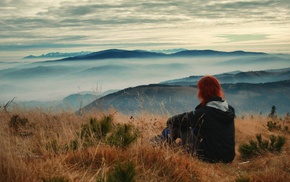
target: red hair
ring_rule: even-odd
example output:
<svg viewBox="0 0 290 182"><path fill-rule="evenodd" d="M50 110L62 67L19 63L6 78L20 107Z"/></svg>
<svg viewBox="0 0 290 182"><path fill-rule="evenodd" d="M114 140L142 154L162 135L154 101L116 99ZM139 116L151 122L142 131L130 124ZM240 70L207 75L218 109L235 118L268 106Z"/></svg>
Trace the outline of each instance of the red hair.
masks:
<svg viewBox="0 0 290 182"><path fill-rule="evenodd" d="M222 89L218 80L213 76L204 76L204 77L200 79L197 85L198 87L198 94L197 92L198 98L201 100L201 104L204 105L213 97L224 97L224 95Z"/></svg>

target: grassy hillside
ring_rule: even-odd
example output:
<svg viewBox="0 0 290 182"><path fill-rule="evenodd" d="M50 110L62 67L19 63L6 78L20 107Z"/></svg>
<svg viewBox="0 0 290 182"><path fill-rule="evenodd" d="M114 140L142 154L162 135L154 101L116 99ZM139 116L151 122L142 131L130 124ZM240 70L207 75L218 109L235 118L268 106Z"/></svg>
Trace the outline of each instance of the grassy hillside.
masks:
<svg viewBox="0 0 290 182"><path fill-rule="evenodd" d="M283 116L276 120L260 116L244 116L236 118L236 159L230 164L211 164L200 161L195 156L191 156L181 147L168 145L152 139L161 132L169 115L154 115L146 112L135 116L129 116L121 114L112 110L107 113L97 112L85 113L81 116L66 112L56 114L48 111L19 109L15 108L8 112L0 111L0 147L0 181L82 181L114 181L121 176L141 181L245 181L290 181L290 135L286 128L290 126L289 117ZM268 139L271 135L287 137L281 152L268 152L264 150L249 158L243 160L239 151L240 145L255 139L257 134L261 134L264 140ZM110 133L107 127L108 133L104 133L106 127L103 127L102 135L97 135L96 131L89 128L96 121L102 120L106 116L110 116L114 127L119 129L126 125L126 130L114 130ZM133 138L137 135L137 139L127 143L122 143ZM269 125L269 121L277 122L277 125ZM131 131L131 135L124 135L125 131ZM119 132L119 137L114 137Z"/></svg>

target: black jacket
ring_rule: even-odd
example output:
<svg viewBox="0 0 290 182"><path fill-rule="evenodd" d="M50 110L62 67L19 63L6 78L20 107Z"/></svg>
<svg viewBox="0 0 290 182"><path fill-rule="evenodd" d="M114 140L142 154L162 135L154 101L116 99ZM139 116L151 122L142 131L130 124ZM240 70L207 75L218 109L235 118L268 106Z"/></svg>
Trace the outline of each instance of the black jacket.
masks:
<svg viewBox="0 0 290 182"><path fill-rule="evenodd" d="M174 116L167 121L171 122L173 124L173 128L180 128L182 132L187 131L191 128L195 130L196 133L198 133L198 143L196 147L196 150L198 157L205 161L212 162L220 162L229 163L234 159L235 155L235 128L234 123L235 113L234 108L227 104L227 102L216 96L206 103L205 106L198 105L195 109L195 111L188 112Z"/></svg>

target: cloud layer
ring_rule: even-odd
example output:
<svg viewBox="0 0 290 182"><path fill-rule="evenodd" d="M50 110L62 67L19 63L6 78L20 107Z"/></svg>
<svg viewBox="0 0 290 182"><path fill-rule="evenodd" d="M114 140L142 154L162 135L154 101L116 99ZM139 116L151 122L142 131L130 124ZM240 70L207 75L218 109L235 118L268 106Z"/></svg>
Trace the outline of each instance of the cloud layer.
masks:
<svg viewBox="0 0 290 182"><path fill-rule="evenodd" d="M27 54L37 51L43 53L55 50L88 50L95 51L110 48L139 49L148 49L146 50L169 48L206 49L232 50L242 49L251 51L290 52L290 35L290 4L288 0L263 1L250 0L204 1L180 0L163 1L157 0L150 1L146 0L117 0L99 1L89 0L85 1L69 0L57 0L41 2L37 0L1 0L0 5L0 55L15 51L19 54Z"/></svg>

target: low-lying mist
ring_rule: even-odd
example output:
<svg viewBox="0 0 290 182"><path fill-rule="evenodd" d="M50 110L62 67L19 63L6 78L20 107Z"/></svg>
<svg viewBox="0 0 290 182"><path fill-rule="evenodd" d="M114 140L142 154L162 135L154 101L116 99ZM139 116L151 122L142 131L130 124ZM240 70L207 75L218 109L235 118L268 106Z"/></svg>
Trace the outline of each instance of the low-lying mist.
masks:
<svg viewBox="0 0 290 182"><path fill-rule="evenodd" d="M0 61L0 82L1 102L6 102L16 97L18 101L24 101L37 100L41 101L60 100L69 95L85 91L90 91L99 94L108 90L115 90L142 85L158 83L163 81L186 77L194 75L211 75L236 71L249 71L275 69L290 67L290 60L280 58L276 56L245 56L243 57L203 57L187 58L131 59L116 59L67 61L42 61L21 60L10 62L3 60Z"/></svg>

